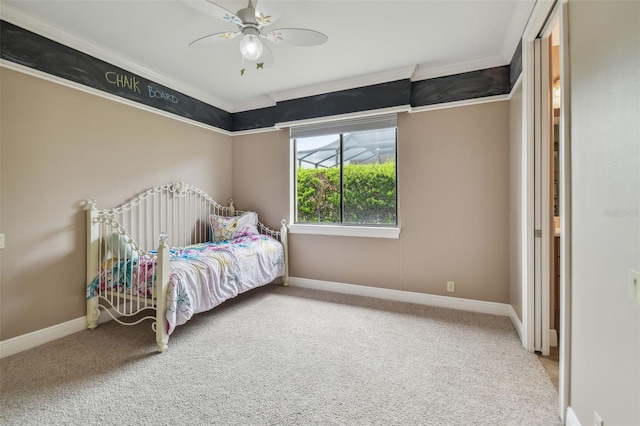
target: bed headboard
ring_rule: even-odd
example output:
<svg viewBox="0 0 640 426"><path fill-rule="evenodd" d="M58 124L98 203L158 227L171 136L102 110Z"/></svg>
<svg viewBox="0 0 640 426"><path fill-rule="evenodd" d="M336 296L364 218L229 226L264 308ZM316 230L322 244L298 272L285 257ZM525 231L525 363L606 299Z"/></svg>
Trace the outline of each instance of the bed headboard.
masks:
<svg viewBox="0 0 640 426"><path fill-rule="evenodd" d="M95 218L92 222L101 228L99 234L105 238L116 232L139 247L132 247L142 252L146 252L157 248L160 234L167 234L169 246L180 247L210 240L209 216L213 214L231 216L237 214L231 200L230 206L222 206L201 189L183 182L176 182L157 186L140 193L121 205L110 209L97 210L95 200L87 200L87 207Z"/></svg>
<svg viewBox="0 0 640 426"><path fill-rule="evenodd" d="M231 216L240 215L244 211L236 210L231 199L228 206L222 206L199 188L182 182L176 182L157 186L140 193L121 205L113 208L98 210L94 199L86 200L85 207L87 213L87 283L91 282L98 272L100 263L108 259L132 260L142 256L149 259L157 257L153 250L170 247L183 247L212 240L209 215ZM288 285L288 249L286 220L282 219L280 230L273 230L258 221L258 231L277 239L283 244L285 273L282 284Z"/></svg>

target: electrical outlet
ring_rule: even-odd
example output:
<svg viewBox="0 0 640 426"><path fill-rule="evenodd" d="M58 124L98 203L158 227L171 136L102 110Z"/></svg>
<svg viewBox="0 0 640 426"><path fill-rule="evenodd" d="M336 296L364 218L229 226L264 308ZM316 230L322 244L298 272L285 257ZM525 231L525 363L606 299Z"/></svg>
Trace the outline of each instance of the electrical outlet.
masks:
<svg viewBox="0 0 640 426"><path fill-rule="evenodd" d="M598 413L594 411L594 426L604 426L604 422Z"/></svg>
<svg viewBox="0 0 640 426"><path fill-rule="evenodd" d="M630 269L629 272L629 296L636 304L640 305L640 272Z"/></svg>
<svg viewBox="0 0 640 426"><path fill-rule="evenodd" d="M447 291L450 292L454 292L455 290L455 283L452 281L447 281Z"/></svg>
<svg viewBox="0 0 640 426"><path fill-rule="evenodd" d="M5 247L5 234L0 234L0 249L4 249Z"/></svg>

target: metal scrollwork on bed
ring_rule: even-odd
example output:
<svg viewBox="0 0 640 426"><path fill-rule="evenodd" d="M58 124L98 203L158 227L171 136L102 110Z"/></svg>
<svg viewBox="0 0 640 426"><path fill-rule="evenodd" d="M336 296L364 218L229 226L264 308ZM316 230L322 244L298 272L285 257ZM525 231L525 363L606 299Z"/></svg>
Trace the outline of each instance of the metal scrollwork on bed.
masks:
<svg viewBox="0 0 640 426"><path fill-rule="evenodd" d="M124 204L111 209L97 210L95 199L86 200L87 220L87 322L90 329L96 328L102 311L120 324L132 326L150 318L160 353L166 349L169 337L177 325L184 324L192 315L211 309L226 300L251 289L281 279L284 285L288 285L288 254L286 221L282 220L280 230L274 230L259 222L256 213L236 210L231 199L228 206L222 206L200 189L182 182L177 182L154 187L137 195Z"/></svg>

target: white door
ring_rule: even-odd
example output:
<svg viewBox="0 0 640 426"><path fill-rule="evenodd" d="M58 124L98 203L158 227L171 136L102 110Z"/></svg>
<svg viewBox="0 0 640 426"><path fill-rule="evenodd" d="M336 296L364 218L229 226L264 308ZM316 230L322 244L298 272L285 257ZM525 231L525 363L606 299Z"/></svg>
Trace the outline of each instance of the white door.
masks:
<svg viewBox="0 0 640 426"><path fill-rule="evenodd" d="M535 261L534 270L534 349L546 356L550 354L549 343L550 291L550 263L551 259L550 246L552 239L550 195L551 182L550 163L552 136L553 129L552 124L551 69L550 36L535 39L534 44L535 69L534 74L535 89L534 149L534 254Z"/></svg>

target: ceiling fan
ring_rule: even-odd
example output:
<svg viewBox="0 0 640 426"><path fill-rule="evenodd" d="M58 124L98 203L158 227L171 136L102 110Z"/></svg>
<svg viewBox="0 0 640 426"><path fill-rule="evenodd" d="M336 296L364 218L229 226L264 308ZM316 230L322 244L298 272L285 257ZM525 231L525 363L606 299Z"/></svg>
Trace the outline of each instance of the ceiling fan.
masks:
<svg viewBox="0 0 640 426"><path fill-rule="evenodd" d="M304 47L321 45L327 41L328 37L324 34L314 30L297 28L283 28L264 32L264 28L274 23L277 18L276 14L268 10L268 2L261 2L258 10L256 6L259 0L249 0L247 7L240 9L237 13L233 13L210 0L207 0L207 12L213 16L222 20L233 24L239 27L237 31L215 33L198 38L189 44L190 47L203 48L211 47L242 35L239 47L243 60L255 63L257 69L271 66L273 62L273 55L268 47L261 40L266 40L273 43ZM241 75L246 74L246 69L243 64ZM263 3L267 3L266 8Z"/></svg>

